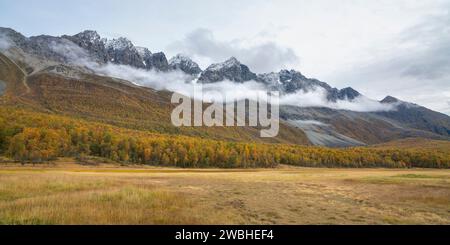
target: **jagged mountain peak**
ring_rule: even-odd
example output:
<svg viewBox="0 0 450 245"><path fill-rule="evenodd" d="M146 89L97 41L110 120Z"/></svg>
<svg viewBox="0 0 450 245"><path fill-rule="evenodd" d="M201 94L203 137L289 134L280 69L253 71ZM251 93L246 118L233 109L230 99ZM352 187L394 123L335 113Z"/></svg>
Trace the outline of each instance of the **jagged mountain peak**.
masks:
<svg viewBox="0 0 450 245"><path fill-rule="evenodd" d="M169 62L170 63L180 63L186 61L192 61L192 59L186 55L179 53L181 54L177 54L170 59Z"/></svg>
<svg viewBox="0 0 450 245"><path fill-rule="evenodd" d="M242 64L234 57L230 57L230 58L220 63L216 63L211 65L206 69L213 70L218 70L226 68L230 68L234 66L239 66Z"/></svg>
<svg viewBox="0 0 450 245"><path fill-rule="evenodd" d="M149 49L144 47L139 47L137 46L135 47L137 51L142 58L148 57L152 55L152 53Z"/></svg>
<svg viewBox="0 0 450 245"><path fill-rule="evenodd" d="M387 96L382 100L379 102L384 103L395 103L400 102L400 100L392 96L389 95Z"/></svg>
<svg viewBox="0 0 450 245"><path fill-rule="evenodd" d="M4 36L5 37L10 37L10 38L15 36L18 37L25 39L27 38L20 33L11 28L4 27L0 27L0 35Z"/></svg>
<svg viewBox="0 0 450 245"><path fill-rule="evenodd" d="M292 69L282 69L278 72L281 74L296 74L301 75L303 76L300 71L299 71Z"/></svg>
<svg viewBox="0 0 450 245"><path fill-rule="evenodd" d="M202 72L202 71L198 64L195 62L189 57L185 55L181 54L177 54L176 56L172 57L169 61L169 65L172 69L177 70L177 69L191 75L197 75Z"/></svg>
<svg viewBox="0 0 450 245"><path fill-rule="evenodd" d="M170 68L166 57L164 53L162 52L156 52L158 53L153 53L153 54L145 58L144 57L144 62L145 62L148 69L152 69L156 68L157 70L164 71L168 71Z"/></svg>
<svg viewBox="0 0 450 245"><path fill-rule="evenodd" d="M106 47L110 49L119 50L120 50L131 49L129 50L135 49L135 48L132 42L128 39L124 37L118 37L120 38L115 38L106 42Z"/></svg>
<svg viewBox="0 0 450 245"><path fill-rule="evenodd" d="M95 31L93 30L86 30L74 35L76 37L78 37L85 40L91 42L95 42L100 41L102 40L101 36Z"/></svg>
<svg viewBox="0 0 450 245"><path fill-rule="evenodd" d="M232 65L238 65L242 64L240 62L236 57L233 56L231 57L224 62L225 63Z"/></svg>
<svg viewBox="0 0 450 245"><path fill-rule="evenodd" d="M232 57L221 63L216 63L211 65L204 71L202 73L198 81L202 83L212 83L221 81L228 80L236 82L241 83L252 80L257 80L258 78L256 74L250 71L250 70L247 66L240 63L235 57Z"/></svg>
<svg viewBox="0 0 450 245"><path fill-rule="evenodd" d="M290 82L297 80L302 80L306 79L306 77L298 71L292 69L290 70L289 70L284 69L279 72L280 80L281 83Z"/></svg>
<svg viewBox="0 0 450 245"><path fill-rule="evenodd" d="M350 87L345 87L347 88L340 89L338 93L338 99L342 100L349 99L347 100L352 100L362 95L357 91Z"/></svg>
<svg viewBox="0 0 450 245"><path fill-rule="evenodd" d="M326 91L327 95L327 99L331 101L344 100L352 100L361 95L359 92L350 87L345 88L340 90L332 87L328 84L319 80L312 78L308 78L298 71L293 69L290 70L284 69L278 72L274 72L261 74L258 75L258 81L262 82L268 86L271 89L277 90L283 93L294 93L299 91L306 92L315 91L318 89L322 89Z"/></svg>

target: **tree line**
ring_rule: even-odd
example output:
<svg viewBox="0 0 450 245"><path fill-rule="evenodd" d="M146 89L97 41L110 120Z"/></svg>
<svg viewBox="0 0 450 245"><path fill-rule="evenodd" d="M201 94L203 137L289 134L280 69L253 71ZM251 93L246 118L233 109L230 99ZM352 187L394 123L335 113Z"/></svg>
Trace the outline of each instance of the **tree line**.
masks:
<svg viewBox="0 0 450 245"><path fill-rule="evenodd" d="M188 168L205 168L209 167L228 168L241 168L274 167L280 164L285 164L309 167L385 167L398 168L409 167L450 168L450 150L417 149L375 148L366 147L334 148L280 144L267 144L223 141L207 139L196 137L155 134L136 130L132 130L60 116L38 113L12 108L0 108L0 153L23 163L29 162L36 163L51 161L61 157L76 157L81 159L86 156L95 156L109 159L116 162L142 164L158 166L172 166Z"/></svg>

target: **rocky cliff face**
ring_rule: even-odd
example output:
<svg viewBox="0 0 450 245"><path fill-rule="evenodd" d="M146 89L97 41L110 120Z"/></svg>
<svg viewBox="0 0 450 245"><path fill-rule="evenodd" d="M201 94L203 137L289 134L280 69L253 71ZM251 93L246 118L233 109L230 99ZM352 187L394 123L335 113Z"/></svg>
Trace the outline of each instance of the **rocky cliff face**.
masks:
<svg viewBox="0 0 450 245"><path fill-rule="evenodd" d="M84 32L71 36L62 36L65 38L70 40L82 48L87 50L91 55L97 58L104 63L110 62L114 64L127 65L137 68L145 69L149 70L154 69L160 71L168 71L170 68L165 54L161 52L155 53L150 52L147 48L139 47L134 46L132 42L126 38L120 37L116 39L109 40L102 38L94 31L84 31Z"/></svg>
<svg viewBox="0 0 450 245"><path fill-rule="evenodd" d="M323 89L327 94L327 99L334 102L338 100L352 100L361 95L360 93L350 87L339 90L330 86L326 83L315 79L308 78L303 75L299 72L294 70L281 70L280 72L276 72L262 74L258 75L258 81L265 83L270 89L279 91L286 94L298 92L298 91L305 92L309 92L314 91L318 89Z"/></svg>
<svg viewBox="0 0 450 245"><path fill-rule="evenodd" d="M170 68L165 54L161 52L152 54L148 49L134 46L130 40L122 37L110 40L101 37L97 32L90 30L84 31L72 36L66 35L60 37L56 37L44 35L27 38L11 29L7 28L0 28L0 35L6 38L14 46L21 49L25 53L33 55L43 59L62 63L66 63L72 58L79 58L83 56L92 60L100 64L113 63L113 64L128 65L137 68L145 69L149 70L154 69L160 71L168 71Z"/></svg>
<svg viewBox="0 0 450 245"><path fill-rule="evenodd" d="M65 35L62 37L71 41L77 45L85 50L92 55L92 57L100 63L108 63L108 55L107 51L105 47L106 39L100 37L100 36L96 31L87 30L72 36Z"/></svg>
<svg viewBox="0 0 450 245"><path fill-rule="evenodd" d="M326 90L330 90L331 88L327 83L322 82L315 79L311 79L307 78L299 72L294 70L282 70L276 73L262 74L258 76L259 80L269 85L270 86L275 87L285 93L291 93L296 92L300 90L307 92L315 89L318 87L324 88Z"/></svg>
<svg viewBox="0 0 450 245"><path fill-rule="evenodd" d="M307 92L320 89L326 92L326 96L329 101L354 100L362 96L359 92L349 87L340 90L316 79L308 78L298 71L292 70L286 70L256 75L246 65L242 64L235 58L230 58L224 62L211 65L203 72L196 63L186 56L178 55L174 57L168 62L164 53L153 53L146 48L134 46L132 42L124 38L109 40L103 38L94 31L85 31L72 36L55 37L44 35L29 38L9 28L0 28L0 58L5 54L22 66L28 76L43 75L56 75L63 77L82 81L85 76L95 76L94 72L83 66L73 65L70 61L74 59L87 58L100 64L112 63L131 66L137 68L151 70L164 71L180 70L191 76L189 81L199 76L198 82L211 83L227 80L237 83L243 83L247 81L254 81L265 85L269 90L276 90L283 94L291 94L300 91ZM399 100L388 95L381 103L388 104L394 104L394 110L377 112L360 112L318 107L304 107L281 105L280 110L280 118L290 124L304 131L311 142L321 145L336 146L345 146L378 143L400 138L411 137L421 137L441 139L450 139L450 117L417 105ZM8 67L0 64L0 69L5 68L8 73ZM51 96L59 96L60 89ZM72 80L68 80L67 86L71 86ZM118 83L118 79L111 79ZM49 88L54 88L53 83Z"/></svg>
<svg viewBox="0 0 450 245"><path fill-rule="evenodd" d="M340 90L339 91L337 95L337 99L342 100L346 99L351 100L355 99L357 97L362 95L357 91L350 87L348 87Z"/></svg>
<svg viewBox="0 0 450 245"><path fill-rule="evenodd" d="M249 81L254 81L264 83L269 89L279 91L286 94L301 91L306 92L313 91L319 88L325 90L330 101L345 100L343 99L353 100L361 94L350 87L340 90L333 88L326 83L315 79L308 78L299 72L294 70L282 70L278 72L267 73L258 75L254 73L246 66L233 57L221 63L212 64L204 71L193 61L189 57L182 55L177 55L169 61L163 52L153 53L147 48L134 46L132 42L125 38L118 38L110 40L101 37L97 32L90 30L84 31L71 36L65 35L61 37L41 36L27 38L11 29L1 28L0 34L8 36L11 41L16 45L25 51L48 60L64 63L72 56L67 57L67 53L80 53L75 56L86 56L95 61L101 64L110 63L124 65L128 65L136 68L166 72L172 70L180 70L194 77L199 76L198 82L203 83L212 83L227 80L234 82L241 83Z"/></svg>
<svg viewBox="0 0 450 245"><path fill-rule="evenodd" d="M245 65L241 64L236 58L233 57L223 62L210 65L206 70L202 72L198 81L202 83L210 83L219 82L225 80L229 80L235 82L241 83L252 80L257 80L257 76L255 73L251 72L249 68Z"/></svg>
<svg viewBox="0 0 450 245"><path fill-rule="evenodd" d="M224 62L211 65L206 70L202 72L198 81L202 83L212 83L227 80L239 83L253 80L254 81L263 83L271 90L278 91L284 94L294 93L299 91L306 92L310 92L319 89L323 89L326 93L327 99L334 102L338 100L352 100L362 95L360 93L350 87L340 90L332 87L326 83L315 79L308 78L299 72L294 70L282 70L278 72L265 73L257 75L251 71L248 67L240 63L236 58L232 57Z"/></svg>
<svg viewBox="0 0 450 245"><path fill-rule="evenodd" d="M146 69L154 69L162 71L168 71L170 68L166 57L164 53L162 52L157 52L159 53L154 53L151 58L151 62L149 66L149 64L147 64L148 68Z"/></svg>
<svg viewBox="0 0 450 245"><path fill-rule="evenodd" d="M129 65L138 68L147 68L142 58L130 40L125 38L121 37L120 38L114 39L106 42L106 46L108 61L115 64L125 65Z"/></svg>
<svg viewBox="0 0 450 245"><path fill-rule="evenodd" d="M0 27L0 38L4 39L4 41L8 43L4 43L9 45L12 44L16 45L20 47L25 47L26 44L28 40L27 39L27 38L20 33L13 30L14 29Z"/></svg>
<svg viewBox="0 0 450 245"><path fill-rule="evenodd" d="M169 60L169 65L171 69L176 70L180 70L190 75L196 76L202 72L202 71L198 64L193 61L188 57L180 54L178 54Z"/></svg>
<svg viewBox="0 0 450 245"><path fill-rule="evenodd" d="M396 110L390 111L386 111L376 112L377 115L381 115L399 122L404 126L411 127L427 131L430 131L437 134L446 136L450 136L450 118L446 115L415 104L403 101L391 96L386 96L380 103L395 104L396 106Z"/></svg>

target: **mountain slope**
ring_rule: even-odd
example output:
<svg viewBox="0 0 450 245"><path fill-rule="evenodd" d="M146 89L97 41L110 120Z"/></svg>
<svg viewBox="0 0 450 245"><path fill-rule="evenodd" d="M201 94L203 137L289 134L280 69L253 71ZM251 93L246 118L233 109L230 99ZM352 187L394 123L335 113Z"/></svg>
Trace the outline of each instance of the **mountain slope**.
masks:
<svg viewBox="0 0 450 245"><path fill-rule="evenodd" d="M310 141L314 144L333 146L348 146L366 144L375 144L403 138L414 137L422 137L436 139L449 139L448 137L423 130L402 126L402 124L391 119L375 113L360 112L356 112L344 110L336 110L328 108L305 108L290 106L282 106L280 109L280 116L292 125L301 129L306 133Z"/></svg>
<svg viewBox="0 0 450 245"><path fill-rule="evenodd" d="M6 81L8 98L2 97L5 104L29 108L39 111L77 117L133 129L146 130L160 133L179 134L209 138L236 141L279 143L310 144L303 132L297 130L282 122L280 126L280 135L275 138L259 138L259 128L247 127L183 127L179 128L172 125L170 118L171 113L175 105L170 103L171 93L164 91L158 91L148 88L137 86L127 81L85 73L70 67L62 65L45 69L25 77L20 68L4 55L0 54L2 65L0 69L0 80ZM29 89L28 93L23 83L24 78Z"/></svg>
<svg viewBox="0 0 450 245"><path fill-rule="evenodd" d="M397 110L393 111L389 111L377 112L376 114L389 118L401 123L402 125L413 128L432 132L439 135L450 136L450 121L448 116L444 114L430 110L430 109L414 104L402 101L390 96L388 96L380 102L388 104L396 104Z"/></svg>
<svg viewBox="0 0 450 245"><path fill-rule="evenodd" d="M198 64L193 61L188 57L180 54L177 54L177 55L170 59L169 61L169 65L171 69L176 70L180 70L187 74L194 76L196 76L202 72L202 71Z"/></svg>
<svg viewBox="0 0 450 245"><path fill-rule="evenodd" d="M235 82L241 83L252 80L257 80L257 75L251 71L248 67L242 64L241 64L236 58L232 57L222 63L218 63L210 65L206 70L202 72L197 82L204 83L210 83L219 82L225 80L229 80Z"/></svg>
<svg viewBox="0 0 450 245"><path fill-rule="evenodd" d="M178 55L168 61L163 53L153 53L144 47L135 47L126 37L109 40L102 38L94 31L85 31L72 36L53 37L44 35L28 38L11 29L0 27L0 36L7 38L12 46L2 51L0 73L0 98L5 104L25 107L44 112L62 114L106 123L128 128L174 134L179 134L226 140L276 143L313 144L337 147L373 144L410 137L419 137L450 140L450 117L434 111L389 97L380 102L394 109L388 111L360 112L319 107L307 107L282 105L280 109L281 123L279 137L272 139L259 138L259 128L249 127L224 127L176 128L170 122L170 115L174 105L170 103L170 92L137 86L129 81L105 76L101 76L82 62L92 62L98 66L110 64L138 68L136 71L154 70L159 75L164 76L167 72L176 70L201 83L214 83L226 80L236 83L254 81L272 90L278 91L283 95L298 96L297 92L325 91L325 102L332 104L342 102L351 103L365 97L357 91L351 88L337 89L324 82L305 76L296 70L286 70L258 75L234 58L210 66L204 71L190 58Z"/></svg>

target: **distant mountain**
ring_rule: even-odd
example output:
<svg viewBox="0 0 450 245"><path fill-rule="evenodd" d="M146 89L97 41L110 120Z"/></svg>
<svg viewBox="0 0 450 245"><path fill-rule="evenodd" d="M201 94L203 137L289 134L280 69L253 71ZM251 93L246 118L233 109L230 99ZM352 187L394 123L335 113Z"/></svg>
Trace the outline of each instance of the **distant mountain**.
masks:
<svg viewBox="0 0 450 245"><path fill-rule="evenodd" d="M340 90L333 88L326 83L315 79L311 79L306 77L299 72L294 70L282 70L276 73L256 74L251 71L248 66L243 64L233 57L221 63L212 64L204 71L193 61L189 57L182 55L176 55L169 62L163 52L153 53L147 48L134 46L132 42L126 38L122 37L110 40L101 37L97 32L90 30L81 32L72 36L66 35L61 37L41 36L27 38L11 29L5 28L0 28L0 32L5 36L10 37L14 44L28 54L33 54L46 60L50 60L63 63L68 62L68 57L64 54L72 50L61 50L57 48L71 49L81 53L85 52L89 58L101 64L105 64L109 62L115 64L126 65L147 70L154 69L158 71L180 70L190 75L199 76L198 82L203 83L212 83L227 80L239 83L250 81L255 81L263 83L271 89L275 89L283 93L293 93L299 91L307 92L319 88L325 89L328 99L334 102L338 100L352 100L361 94L350 87ZM81 50L74 50L79 47ZM78 57L83 54L77 54Z"/></svg>
<svg viewBox="0 0 450 245"><path fill-rule="evenodd" d="M227 80L236 83L254 81L263 84L270 90L275 90L285 95L319 90L323 90L329 102L351 101L366 97L352 88L337 89L322 81L307 77L298 71L290 70L260 74L253 73L248 67L233 57L221 63L212 64L203 71L193 60L184 55L177 55L168 61L164 53L160 52L153 53L147 48L134 46L132 42L125 38L118 38L110 40L103 38L94 31L84 31L75 35L58 37L43 35L28 38L10 28L0 28L0 38L6 38L11 45L0 52L0 102L31 108L36 110L90 119L130 128L169 133L191 135L226 140L263 141L273 143L311 144L338 147L381 143L393 140L414 137L450 140L450 117L418 105L402 101L390 96L379 102L393 109L388 111L360 112L319 107L303 107L282 105L280 109L281 125L280 135L275 139L260 139L256 128L251 127L239 128L176 128L170 124L171 97L165 92L137 86L129 81L99 75L82 64L88 61L102 65L110 63L148 70L154 70L162 73L177 70L185 73L200 83L214 83Z"/></svg>
<svg viewBox="0 0 450 245"><path fill-rule="evenodd" d="M129 65L133 67L147 69L147 70L154 69L162 71L168 71L169 67L167 59L164 54L160 52L153 54L146 48L134 46L132 42L126 38L122 37L110 40L101 37L94 31L85 31L73 36L63 36L61 37L70 40L79 46L87 50L92 55L104 63L110 62L114 64Z"/></svg>
<svg viewBox="0 0 450 245"><path fill-rule="evenodd" d="M42 35L28 38L17 32L8 28L0 28L0 34L8 39L19 52L18 56L22 56L29 64L31 59L41 59L46 62L68 63L71 59L80 58L88 58L100 64L105 64L109 62L114 64L127 65L134 67L148 70L153 69L160 71L168 71L170 68L166 57L164 53L160 52L153 54L144 48L135 47L131 41L122 37L116 39L108 40L100 37L98 33L90 30L84 31L73 36L65 35L61 37L57 37Z"/></svg>
<svg viewBox="0 0 450 245"><path fill-rule="evenodd" d="M206 70L202 72L197 82L204 83L210 83L219 82L225 80L229 80L235 82L241 83L252 80L257 80L257 76L255 73L251 72L249 68L245 65L241 64L236 58L232 57L231 58L221 63L211 64Z"/></svg>
<svg viewBox="0 0 450 245"><path fill-rule="evenodd" d="M202 72L198 81L201 83L213 83L226 80L238 83L241 83L249 81L255 81L265 84L268 88L270 90L278 91L284 94L294 93L299 91L306 92L314 91L319 88L324 89L327 94L327 99L334 102L338 100L352 100L361 95L359 92L349 87L341 90L332 87L326 83L315 79L307 78L299 72L294 70L282 70L279 72L274 72L255 75L246 65L244 65L235 58L232 57L223 62L210 65L206 70Z"/></svg>
<svg viewBox="0 0 450 245"><path fill-rule="evenodd" d="M129 129L160 133L192 136L227 141L235 141L269 143L310 144L304 133L284 122L280 122L280 134L274 138L260 138L260 130L256 127L175 127L171 122L171 113L175 106L171 101L171 93L164 91L157 91L153 89L139 86L125 80L88 73L78 67L67 65L61 65L51 66L32 74L28 74L12 60L0 52L0 81L4 81L0 93L4 92L0 97L0 106L11 106L29 109L38 112L43 112L81 118L91 121L105 123Z"/></svg>
<svg viewBox="0 0 450 245"><path fill-rule="evenodd" d="M390 104L396 104L396 110L392 111L385 111L377 112L375 113L402 123L405 126L432 132L437 134L446 136L450 136L450 123L449 116L446 115L415 104L403 101L400 100L391 96L388 96L380 102Z"/></svg>
<svg viewBox="0 0 450 245"><path fill-rule="evenodd" d="M321 88L327 92L327 99L334 102L340 100L352 100L361 95L360 93L350 87L340 90L333 88L326 83L315 79L308 78L303 75L299 72L294 70L282 70L276 73L272 72L258 75L258 80L268 85L272 89L280 91L284 93L294 93L298 91L308 92Z"/></svg>
<svg viewBox="0 0 450 245"><path fill-rule="evenodd" d="M180 70L190 75L194 75L196 76L202 72L202 70L197 63L196 63L186 56L181 54L178 54L169 60L169 65L172 70Z"/></svg>

